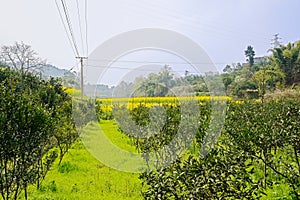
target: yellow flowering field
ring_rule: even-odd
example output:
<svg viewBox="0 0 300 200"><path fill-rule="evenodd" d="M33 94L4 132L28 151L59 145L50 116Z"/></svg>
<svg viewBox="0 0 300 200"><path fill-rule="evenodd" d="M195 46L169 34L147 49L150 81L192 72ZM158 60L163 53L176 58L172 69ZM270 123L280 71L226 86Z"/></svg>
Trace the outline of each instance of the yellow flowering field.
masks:
<svg viewBox="0 0 300 200"><path fill-rule="evenodd" d="M104 112L108 112L112 111L112 107L115 105L127 105L130 110L137 107L141 105L143 105L147 107L157 106L168 105L174 105L174 106L179 104L182 102L190 100L198 100L201 105L201 101L202 102L214 100L223 101L228 101L232 100L232 98L227 96L197 96L193 97L189 96L182 96L178 97L142 97L120 98L99 98L96 100L101 102L101 110Z"/></svg>

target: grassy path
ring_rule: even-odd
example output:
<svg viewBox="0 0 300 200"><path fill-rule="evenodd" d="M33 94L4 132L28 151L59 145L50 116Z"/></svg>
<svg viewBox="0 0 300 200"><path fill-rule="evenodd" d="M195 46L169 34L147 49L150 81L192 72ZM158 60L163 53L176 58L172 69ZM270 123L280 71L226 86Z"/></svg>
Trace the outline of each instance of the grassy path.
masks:
<svg viewBox="0 0 300 200"><path fill-rule="evenodd" d="M141 183L138 178L139 174L134 174L122 172L112 169L104 165L92 156L86 149L82 142L77 142L65 157L60 167L55 163L52 170L47 175L39 190L33 187L29 188L29 199L70 199L74 200L76 199L80 200L82 199L86 200L109 199L141 199L140 193L141 189ZM117 126L114 121L101 121L101 127L105 132L106 136L111 140L111 142L128 151L135 151L135 150L130 141L126 136L118 132Z"/></svg>

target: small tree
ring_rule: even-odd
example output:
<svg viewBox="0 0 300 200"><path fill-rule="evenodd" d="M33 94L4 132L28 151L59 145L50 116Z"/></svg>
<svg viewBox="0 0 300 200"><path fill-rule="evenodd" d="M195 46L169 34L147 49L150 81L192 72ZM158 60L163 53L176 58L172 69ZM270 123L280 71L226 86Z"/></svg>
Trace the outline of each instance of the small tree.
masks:
<svg viewBox="0 0 300 200"><path fill-rule="evenodd" d="M223 68L223 72L228 73L232 72L233 70L230 65L226 65L224 69Z"/></svg>
<svg viewBox="0 0 300 200"><path fill-rule="evenodd" d="M253 79L256 84L257 84L258 88L259 95L263 103L264 99L264 97L266 93L267 88L273 85L276 86L277 83L283 83L284 81L285 76L284 75L281 71L268 69L268 66L258 71L253 75Z"/></svg>

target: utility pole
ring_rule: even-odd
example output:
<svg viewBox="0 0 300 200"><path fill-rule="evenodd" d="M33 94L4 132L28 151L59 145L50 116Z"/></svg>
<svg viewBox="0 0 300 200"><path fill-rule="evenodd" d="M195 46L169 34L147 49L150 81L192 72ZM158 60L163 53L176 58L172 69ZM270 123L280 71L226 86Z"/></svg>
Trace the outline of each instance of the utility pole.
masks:
<svg viewBox="0 0 300 200"><path fill-rule="evenodd" d="M80 83L81 89L81 98L83 101L84 92L83 94L84 90L83 87L84 87L83 76L83 60L89 58L87 57L82 57L78 56L77 58L76 56L76 59L80 59L81 69L80 68L81 76L80 81L81 85Z"/></svg>

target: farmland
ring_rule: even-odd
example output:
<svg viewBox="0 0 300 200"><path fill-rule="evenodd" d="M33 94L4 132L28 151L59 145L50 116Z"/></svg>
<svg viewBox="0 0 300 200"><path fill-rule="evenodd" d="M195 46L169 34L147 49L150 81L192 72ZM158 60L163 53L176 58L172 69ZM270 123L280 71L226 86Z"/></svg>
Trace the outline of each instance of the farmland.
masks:
<svg viewBox="0 0 300 200"><path fill-rule="evenodd" d="M203 75L189 75L174 77L171 68L165 65L157 75L153 73L129 83L124 83L110 88L119 98L90 98L75 87L69 88L63 85L61 80L53 78L45 80L26 70L24 66L19 70L12 70L7 64L0 67L0 137L1 141L0 150L0 191L2 199L184 199L300 199L300 134L299 62L300 42L273 49L272 55L267 63L255 64L253 60L253 48L249 45L246 50L249 63L243 65L226 66L224 74L210 73ZM214 80L210 83L205 83L207 79Z"/></svg>
<svg viewBox="0 0 300 200"><path fill-rule="evenodd" d="M54 166L38 191L33 186L30 190L33 199L53 198L58 199L93 199L97 198L110 199L120 198L125 199L139 199L146 198L155 199L162 195L162 199L177 198L184 199L193 194L195 198L210 197L219 198L227 195L235 199L243 197L249 199L297 199L296 193L299 189L299 165L297 158L299 150L298 115L300 108L300 102L288 99L264 102L263 107L259 101L234 101L224 97L219 97L214 101L227 101L227 116L222 135L216 145L204 159L198 159L198 153L204 133L208 126L205 121L201 121L195 140L196 146L189 147L185 154L180 159L163 169L158 166L157 170L140 174L132 174L113 170L91 157L80 142L76 142L59 167ZM170 140L166 136L179 129L174 126L178 121L167 121L161 135L156 135L162 142L155 140L149 143L145 140L137 140L122 130L114 120L100 119L100 125L113 144L127 151L134 152L138 151L145 152L149 146L153 150ZM145 116L151 106L161 106L167 110L167 116L177 120L179 102L177 102L172 98L162 98L110 99L98 99L97 101L104 103L105 108L112 104L120 109L127 101L132 107L124 106L124 110L130 108L131 116ZM205 119L210 113L210 102L208 97L198 97L200 108L203 115L200 119ZM139 125L147 125L149 120L134 118ZM111 113L111 109L98 111L106 114ZM239 124L248 124L243 127ZM197 194L192 192L198 190ZM271 120L273 124L268 124Z"/></svg>

